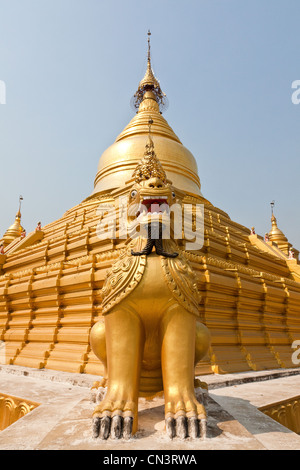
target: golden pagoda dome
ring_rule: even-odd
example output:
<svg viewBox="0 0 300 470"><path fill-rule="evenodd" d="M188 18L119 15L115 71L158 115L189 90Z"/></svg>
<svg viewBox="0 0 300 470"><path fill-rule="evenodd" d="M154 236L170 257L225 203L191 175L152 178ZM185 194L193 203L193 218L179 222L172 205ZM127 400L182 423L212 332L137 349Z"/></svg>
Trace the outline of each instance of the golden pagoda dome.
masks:
<svg viewBox="0 0 300 470"><path fill-rule="evenodd" d="M282 231L278 228L277 224L277 220L273 213L272 214L271 220L272 224L272 227L269 233L269 240L272 242L276 243L276 244L281 251L287 255L289 254L289 250L291 246L287 238Z"/></svg>
<svg viewBox="0 0 300 470"><path fill-rule="evenodd" d="M148 53L147 68L144 78L140 81L138 89L134 96L134 104L138 110L136 114L110 147L106 149L100 158L94 185L93 195L103 191L107 191L124 186L131 179L134 170L144 154L145 140L148 134L148 124L150 116L153 122L151 130L157 155L166 171L168 179L172 181L173 185L179 189L197 195L201 195L201 188L196 161L191 152L184 146L162 115L162 110L166 101L166 95L162 92L159 82L152 71L150 52L150 41L148 37Z"/></svg>
<svg viewBox="0 0 300 470"><path fill-rule="evenodd" d="M23 230L23 228L21 225L21 216L20 209L16 215L14 223L7 229L3 237L2 241L5 247L6 246L8 245L17 238L20 237Z"/></svg>

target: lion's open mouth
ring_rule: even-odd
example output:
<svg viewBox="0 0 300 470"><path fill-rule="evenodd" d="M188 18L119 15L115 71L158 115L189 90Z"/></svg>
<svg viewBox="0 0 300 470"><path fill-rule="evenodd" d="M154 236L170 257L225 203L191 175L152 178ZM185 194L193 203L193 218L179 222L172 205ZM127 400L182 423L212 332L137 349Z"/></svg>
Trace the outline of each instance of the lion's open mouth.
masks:
<svg viewBox="0 0 300 470"><path fill-rule="evenodd" d="M151 196L145 196L142 202L139 207L138 214L137 212L137 217L141 215L152 214L158 214L160 213L165 214L169 214L169 209L168 198L164 196L159 196L155 197Z"/></svg>

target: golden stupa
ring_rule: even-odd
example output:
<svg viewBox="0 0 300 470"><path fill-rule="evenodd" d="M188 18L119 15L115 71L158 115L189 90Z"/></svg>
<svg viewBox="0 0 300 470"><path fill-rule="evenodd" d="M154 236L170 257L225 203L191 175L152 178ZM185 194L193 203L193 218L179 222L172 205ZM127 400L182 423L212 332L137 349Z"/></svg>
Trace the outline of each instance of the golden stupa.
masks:
<svg viewBox="0 0 300 470"><path fill-rule="evenodd" d="M232 220L226 212L217 208L203 197L195 158L181 142L161 113L165 97L151 67L150 47L148 47L147 71L138 88L135 98L137 113L108 149L101 155L92 194L57 220L28 234L24 239L20 237L20 212L17 216L16 222L3 237L4 252L0 256L0 339L6 343L6 363L22 366L101 375L104 369L93 352L89 341L91 328L102 317L101 292L107 271L118 258L125 243L124 239L103 239L97 235L97 228L106 207L118 197L129 193L134 183L133 172L143 156L149 128L149 115L153 121L151 130L156 153L168 177L187 204L196 203L204 205L204 243L202 248L191 252L189 258L196 276L201 298L199 306L200 320L210 329L211 341L209 352L196 369L198 374L217 373L296 367L292 362L292 342L300 338L300 269L297 249L292 259L287 253L291 246L277 227L277 222L273 219L269 240L252 233L249 229Z"/></svg>
<svg viewBox="0 0 300 470"><path fill-rule="evenodd" d="M2 243L4 247L9 245L15 240L20 237L24 229L23 228L21 224L21 206L22 196L20 196L19 203L19 209L15 217L15 221L14 222L6 231L3 237L2 242Z"/></svg>

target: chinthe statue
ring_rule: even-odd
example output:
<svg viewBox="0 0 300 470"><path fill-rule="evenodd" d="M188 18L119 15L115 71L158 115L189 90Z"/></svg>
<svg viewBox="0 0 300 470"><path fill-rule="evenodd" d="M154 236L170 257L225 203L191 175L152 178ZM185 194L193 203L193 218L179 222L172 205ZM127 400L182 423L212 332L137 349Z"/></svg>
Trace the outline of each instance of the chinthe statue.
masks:
<svg viewBox="0 0 300 470"><path fill-rule="evenodd" d="M184 252L173 237L164 238L164 229L170 221L170 206L177 200L175 192L154 152L154 145L149 132L149 138L143 158L133 174L135 182L130 191L128 203L128 224L139 225L145 232L145 236L130 237L120 257L108 272L102 291L102 319L92 327L90 339L91 347L104 366L107 373L105 380L106 394L93 412L93 435L102 439L110 437L129 439L138 429L138 396L153 396L163 390L165 402L165 417L166 431L169 437L196 438L204 436L206 427L206 411L204 405L196 399L194 384L195 366L208 350L210 342L209 330L199 321L199 305L200 299L195 276Z"/></svg>

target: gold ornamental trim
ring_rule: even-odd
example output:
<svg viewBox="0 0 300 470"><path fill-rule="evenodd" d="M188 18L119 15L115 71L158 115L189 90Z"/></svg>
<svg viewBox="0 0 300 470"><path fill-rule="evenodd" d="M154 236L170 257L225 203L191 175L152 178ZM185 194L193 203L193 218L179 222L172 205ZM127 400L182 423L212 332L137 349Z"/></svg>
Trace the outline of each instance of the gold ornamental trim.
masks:
<svg viewBox="0 0 300 470"><path fill-rule="evenodd" d="M0 432L27 414L40 405L39 403L35 402L25 399L8 395L1 393L0 396Z"/></svg>
<svg viewBox="0 0 300 470"><path fill-rule="evenodd" d="M295 433L300 434L300 395L295 397L291 398L271 404L264 406L259 408L259 410L276 421L289 429Z"/></svg>

